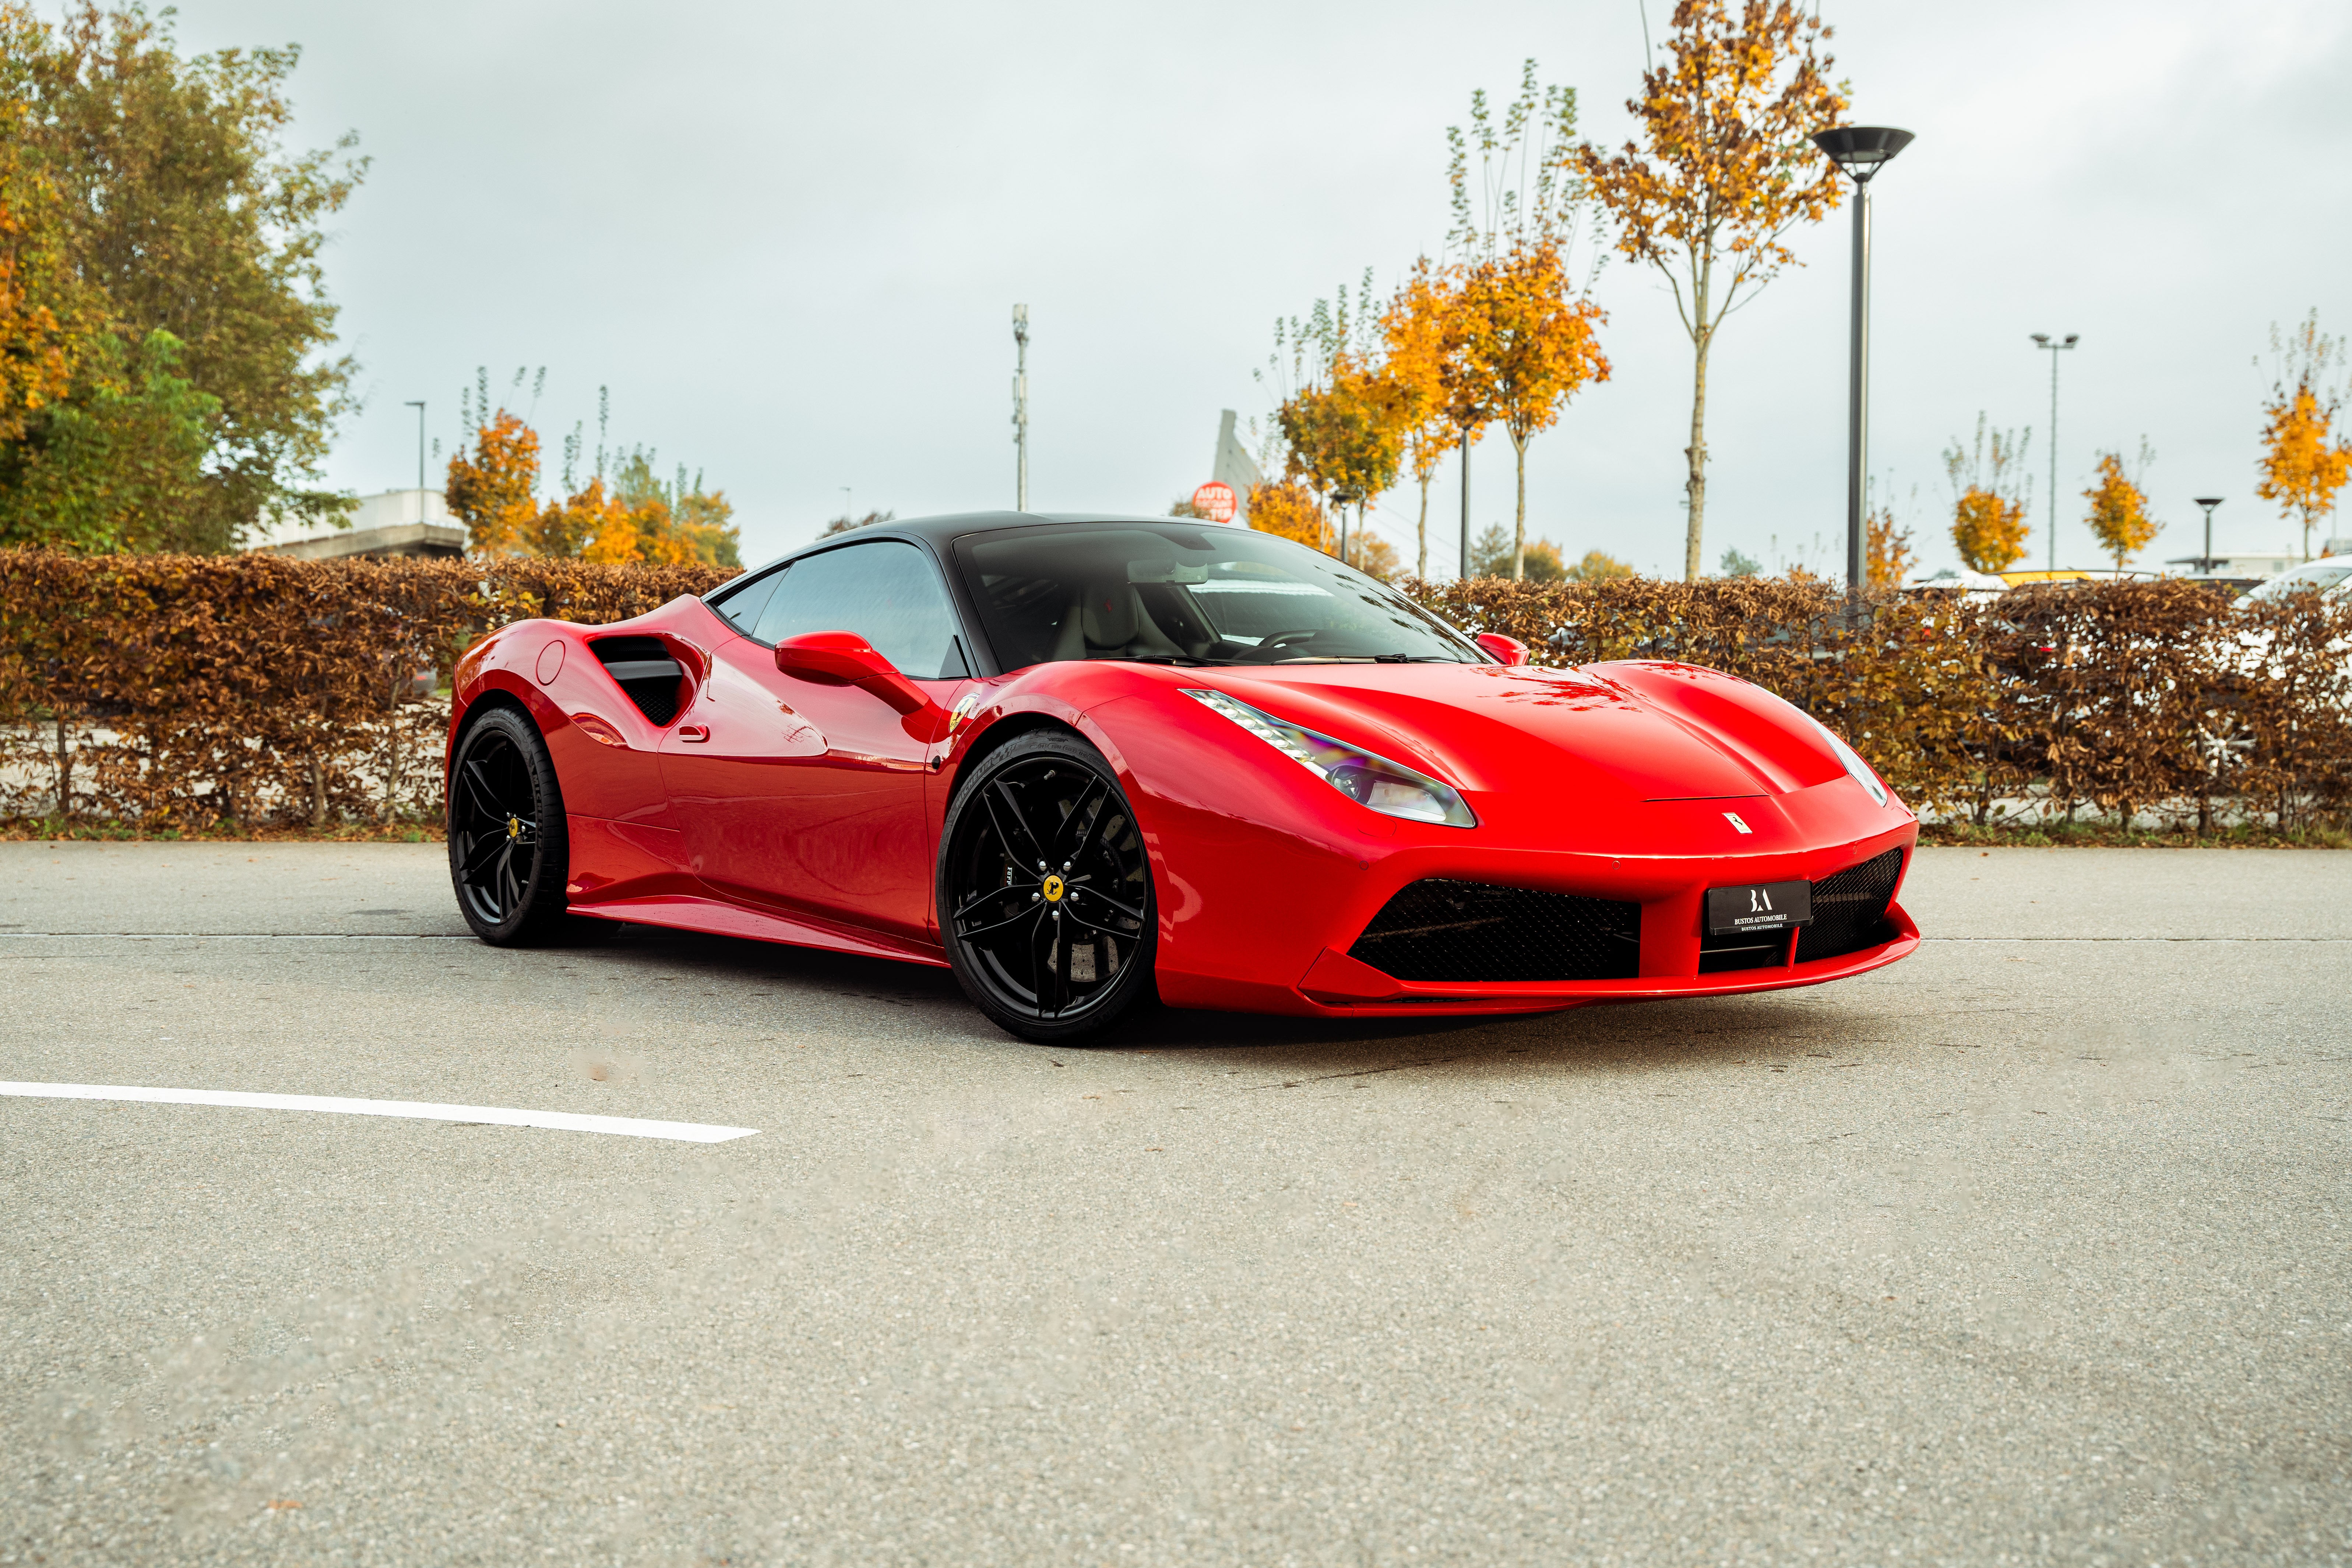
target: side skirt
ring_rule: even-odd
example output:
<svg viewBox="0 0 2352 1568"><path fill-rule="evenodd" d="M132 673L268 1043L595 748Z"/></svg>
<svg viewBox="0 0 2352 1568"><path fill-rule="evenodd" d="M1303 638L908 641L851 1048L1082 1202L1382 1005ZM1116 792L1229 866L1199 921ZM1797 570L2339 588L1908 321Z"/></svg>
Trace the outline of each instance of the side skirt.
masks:
<svg viewBox="0 0 2352 1568"><path fill-rule="evenodd" d="M677 895L628 899L593 904L572 904L569 912L582 916L818 949L943 968L949 963L942 948L904 942L804 917L774 914L706 897Z"/></svg>

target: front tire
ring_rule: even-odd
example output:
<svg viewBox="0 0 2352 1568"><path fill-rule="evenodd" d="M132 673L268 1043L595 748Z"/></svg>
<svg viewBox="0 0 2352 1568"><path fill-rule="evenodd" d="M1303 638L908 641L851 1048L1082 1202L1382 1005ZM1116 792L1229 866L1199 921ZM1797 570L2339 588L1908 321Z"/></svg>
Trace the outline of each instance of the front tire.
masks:
<svg viewBox="0 0 2352 1568"><path fill-rule="evenodd" d="M1149 858L1129 800L1101 753L1072 734L1041 730L1017 738L986 758L959 789L945 821L937 886L941 937L959 984L975 1005L1007 1032L1040 1043L1068 1041L1101 1032L1155 991L1156 914Z"/></svg>
<svg viewBox="0 0 2352 1568"><path fill-rule="evenodd" d="M496 946L524 946L571 937L573 922L567 914L568 837L562 800L551 758L535 725L521 712L499 705L469 723L458 747L448 782L447 837L452 880L461 913L478 938Z"/></svg>

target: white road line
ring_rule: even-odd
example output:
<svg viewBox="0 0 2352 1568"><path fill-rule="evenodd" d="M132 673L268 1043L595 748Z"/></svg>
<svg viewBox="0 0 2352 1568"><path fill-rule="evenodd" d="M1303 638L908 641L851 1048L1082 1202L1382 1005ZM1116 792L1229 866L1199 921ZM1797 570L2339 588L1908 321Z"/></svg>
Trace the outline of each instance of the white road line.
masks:
<svg viewBox="0 0 2352 1568"><path fill-rule="evenodd" d="M356 1114L537 1128L710 1143L757 1134L756 1129L612 1116L422 1102L184 1089L0 1081L0 1097L38 1098L183 1104Z"/></svg>

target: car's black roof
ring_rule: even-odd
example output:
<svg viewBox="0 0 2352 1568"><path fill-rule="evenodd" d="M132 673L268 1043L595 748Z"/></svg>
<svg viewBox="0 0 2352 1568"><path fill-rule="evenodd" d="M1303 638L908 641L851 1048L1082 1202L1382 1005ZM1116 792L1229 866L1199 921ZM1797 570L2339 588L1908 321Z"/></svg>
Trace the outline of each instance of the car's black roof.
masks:
<svg viewBox="0 0 2352 1568"><path fill-rule="evenodd" d="M919 540L944 561L947 545L954 539L971 533L1026 526L1047 526L1080 523L1142 523L1183 526L1203 526L1199 520L1158 516L1104 512L1040 513L1003 510L939 515L873 524L812 541L745 572L744 578L756 575L774 566L818 550L854 541L898 538ZM1208 523L1206 527L1244 526Z"/></svg>

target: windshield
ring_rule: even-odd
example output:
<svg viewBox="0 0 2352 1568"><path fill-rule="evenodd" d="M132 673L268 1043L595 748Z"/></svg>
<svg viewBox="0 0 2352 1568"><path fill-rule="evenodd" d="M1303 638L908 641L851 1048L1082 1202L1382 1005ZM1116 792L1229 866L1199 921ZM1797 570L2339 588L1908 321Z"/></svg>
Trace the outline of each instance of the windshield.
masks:
<svg viewBox="0 0 2352 1568"><path fill-rule="evenodd" d="M1102 523L1007 530L958 540L954 552L989 639L1003 668L1072 659L1127 659L1181 664L1255 665L1297 662L1486 662L1483 655L1452 628L1370 577L1302 545L1248 529L1225 525Z"/></svg>
<svg viewBox="0 0 2352 1568"><path fill-rule="evenodd" d="M2269 580L2247 593L2239 602L2278 600L2297 591L2330 591L2352 577L2352 560L2330 561L2308 564Z"/></svg>

